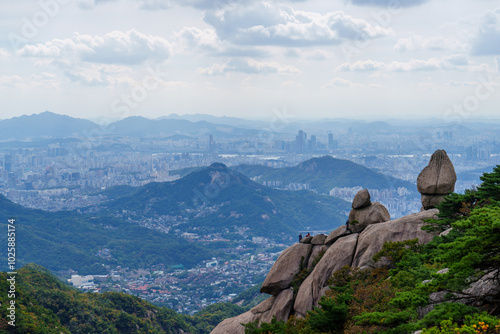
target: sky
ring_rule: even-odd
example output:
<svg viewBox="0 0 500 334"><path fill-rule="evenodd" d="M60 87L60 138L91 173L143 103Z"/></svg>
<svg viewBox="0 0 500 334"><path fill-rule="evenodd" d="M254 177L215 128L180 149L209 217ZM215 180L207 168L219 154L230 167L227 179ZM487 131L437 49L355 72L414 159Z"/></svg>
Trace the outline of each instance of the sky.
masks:
<svg viewBox="0 0 500 334"><path fill-rule="evenodd" d="M267 119L278 116L318 119L327 118L383 119L390 118L435 118L453 122L500 117L500 0L285 0L279 1L225 0L17 0L0 3L0 79L1 119L47 111L88 119L119 119L135 115L154 118L173 114L205 114Z"/></svg>

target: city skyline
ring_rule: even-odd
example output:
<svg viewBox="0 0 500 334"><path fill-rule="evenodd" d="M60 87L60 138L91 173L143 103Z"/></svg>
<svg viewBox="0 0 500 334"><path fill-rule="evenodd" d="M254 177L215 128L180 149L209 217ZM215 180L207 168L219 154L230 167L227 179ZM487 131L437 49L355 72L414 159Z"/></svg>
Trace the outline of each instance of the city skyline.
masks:
<svg viewBox="0 0 500 334"><path fill-rule="evenodd" d="M408 118L436 118L445 122L497 117L496 107L500 101L500 5L499 1L483 0L474 2L435 0L420 1L358 0L328 2L320 0L298 1L246 1L106 0L42 0L38 2L24 0L2 4L0 50L0 96L5 103L1 119L46 111L89 119L121 119L131 116L155 118L173 114L199 114L266 119L275 117L276 111L301 119L306 117L315 119L348 117L356 119Z"/></svg>

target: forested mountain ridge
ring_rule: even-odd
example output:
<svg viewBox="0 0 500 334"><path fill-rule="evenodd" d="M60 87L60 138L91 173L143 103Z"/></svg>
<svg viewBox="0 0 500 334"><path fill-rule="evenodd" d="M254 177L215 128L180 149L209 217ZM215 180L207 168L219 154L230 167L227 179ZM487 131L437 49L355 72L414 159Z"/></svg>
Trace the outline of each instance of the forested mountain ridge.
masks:
<svg viewBox="0 0 500 334"><path fill-rule="evenodd" d="M263 236L284 240L294 238L299 230L312 229L330 230L342 224L349 209L349 203L334 197L318 195L307 191L298 192L277 190L258 184L239 172L234 171L220 163L215 163L210 166L196 170L173 182L153 183L140 187L124 196L118 197L96 208L95 214L124 215L137 219L139 217L151 217L166 216L171 220L177 221L176 228L182 231L205 234L218 233L227 229L226 237L234 240L241 239L241 229L244 228L246 237Z"/></svg>
<svg viewBox="0 0 500 334"><path fill-rule="evenodd" d="M16 333L20 334L45 333L69 333L73 334L82 333L110 334L129 333L176 334L180 333L203 334L208 333L222 317L233 316L246 310L235 305L219 304L207 307L199 316L189 316L178 314L174 311L164 307L158 307L137 297L122 293L113 292L99 293L83 293L61 282L46 269L34 264L28 264L18 270L15 276L15 297L9 297L10 283L7 279L13 277L5 272L0 272L0 333ZM12 313L7 308L11 301L15 300L15 318L7 316Z"/></svg>
<svg viewBox="0 0 500 334"><path fill-rule="evenodd" d="M0 227L7 231L6 225L9 218L15 217L16 221L17 243L17 261L19 265L34 262L52 270L77 270L82 274L97 274L105 271L103 265L121 265L134 268L142 268L161 263L167 266L172 265L182 264L186 267L193 267L201 261L215 256L216 252L189 243L183 239L161 233L105 215L99 216L83 215L72 211L50 212L25 208L12 202L0 195ZM0 243L7 246L7 232L0 235ZM99 256L98 251L108 249L111 253L106 257ZM0 256L7 258L7 247L1 247ZM6 269L6 261L1 268Z"/></svg>

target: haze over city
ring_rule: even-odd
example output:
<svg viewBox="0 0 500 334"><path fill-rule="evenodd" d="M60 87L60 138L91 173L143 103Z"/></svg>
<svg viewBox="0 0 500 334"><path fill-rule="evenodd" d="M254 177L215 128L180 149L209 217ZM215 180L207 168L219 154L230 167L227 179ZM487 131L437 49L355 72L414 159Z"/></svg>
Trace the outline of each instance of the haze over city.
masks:
<svg viewBox="0 0 500 334"><path fill-rule="evenodd" d="M459 1L432 0L424 1L355 0L345 1L280 1L74 0L43 0L38 2L23 0L3 3L0 18L0 97L3 102L2 119L49 110L55 113L90 119L119 119L135 115L154 118L174 113L187 114L201 113L248 118L270 118L276 108L298 118L332 118L345 117L366 119L397 118L436 118L445 122L497 117L500 54L500 1Z"/></svg>

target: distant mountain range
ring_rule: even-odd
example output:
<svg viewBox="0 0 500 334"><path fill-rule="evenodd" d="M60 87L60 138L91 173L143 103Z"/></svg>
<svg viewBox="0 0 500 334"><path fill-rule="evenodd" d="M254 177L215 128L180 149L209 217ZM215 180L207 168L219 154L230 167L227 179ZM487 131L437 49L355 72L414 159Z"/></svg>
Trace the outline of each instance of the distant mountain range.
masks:
<svg viewBox="0 0 500 334"><path fill-rule="evenodd" d="M173 182L150 183L133 191L121 190L122 196L112 190L107 194L115 199L105 203L97 208L90 208L98 214L123 215L130 218L167 216L171 220L180 222L175 228L182 231L204 235L221 232L227 239L240 240L254 236L263 236L278 240L294 240L299 231L308 229L323 230L330 230L342 224L350 207L349 203L334 197L318 195L308 191L293 192L273 189L254 182L242 174L228 168L224 164L216 163L208 167L197 170Z"/></svg>
<svg viewBox="0 0 500 334"><path fill-rule="evenodd" d="M395 133L403 131L415 131L422 128L429 129L437 126L441 129L458 129L462 131L495 129L500 126L498 120L483 120L475 122L470 121L463 124L447 123L437 120L404 121L400 120L376 121L368 121L344 119L325 119L317 121L297 120L292 117L285 119L257 120L251 120L233 117L206 115L208 114L181 115L173 114L155 119L149 119L139 116L133 116L105 125L99 125L91 121L53 113L47 111L39 114L25 115L8 119L0 120L0 140L22 140L48 138L84 137L89 135L134 136L142 137L147 136L161 136L165 137L177 135L195 137L203 136L209 133L221 137L252 135L258 134L263 129L272 129L278 125L281 132L294 133L300 129L308 131L324 130L333 131L352 131L359 134L386 133Z"/></svg>
<svg viewBox="0 0 500 334"><path fill-rule="evenodd" d="M189 268L206 259L219 255L218 253L188 242L184 239L155 231L111 217L82 215L75 212L67 211L53 213L25 208L12 202L0 195L0 228L6 231L8 218L16 217L16 260L18 266L34 262L55 271L71 269L76 270L83 274L105 272L103 265L121 266L136 268L142 268L161 263L167 266L181 264ZM7 245L7 233L1 233L0 238L0 245ZM7 247L0 247L0 256L7 258ZM6 269L7 262L0 264L0 269Z"/></svg>
<svg viewBox="0 0 500 334"><path fill-rule="evenodd" d="M400 187L405 187L411 191L417 189L413 183L382 174L363 166L347 160L337 159L330 156L325 156L317 158L313 158L303 162L293 167L278 168L274 168L261 165L241 165L230 168L254 180L261 184L265 181L279 181L283 187L291 183L300 183L305 184L309 183L311 187L321 193L328 194L331 189L337 187L360 187L372 189L392 189ZM177 174L183 176L200 168L189 168L170 172L173 175Z"/></svg>
<svg viewBox="0 0 500 334"><path fill-rule="evenodd" d="M39 114L25 115L0 121L0 140L22 140L34 138L59 137L61 138L73 136L79 134L80 136L98 128L98 125L90 121L49 112L44 112Z"/></svg>
<svg viewBox="0 0 500 334"><path fill-rule="evenodd" d="M169 137L178 136L183 139L211 134L221 137L246 135L255 133L259 130L242 129L229 125L212 123L205 121L192 121L180 119L157 119L153 120L138 116L129 117L104 126L98 125L90 121L48 112L43 113L17 117L0 121L0 140L20 140L50 138L64 138L69 137L84 138L97 135L108 136L134 136L138 137L157 136Z"/></svg>

